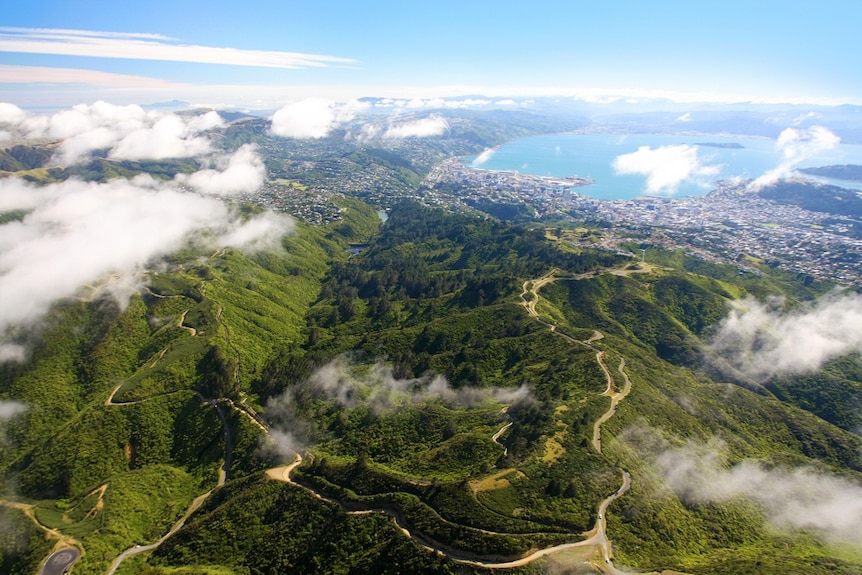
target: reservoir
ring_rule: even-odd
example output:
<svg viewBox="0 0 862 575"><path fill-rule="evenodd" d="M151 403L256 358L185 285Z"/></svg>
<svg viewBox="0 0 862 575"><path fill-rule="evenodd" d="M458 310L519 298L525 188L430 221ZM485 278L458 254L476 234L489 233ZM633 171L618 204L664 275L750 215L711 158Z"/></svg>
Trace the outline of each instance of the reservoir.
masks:
<svg viewBox="0 0 862 575"><path fill-rule="evenodd" d="M680 197L701 195L715 189L715 181L737 177L755 179L769 173L794 175L793 169L845 164L862 164L862 146L840 144L832 134L800 130L797 138L787 136L781 140L741 136L695 135L605 134L566 134L546 135L519 139L465 160L471 167L488 170L515 171L525 174L560 177L580 176L591 179L593 184L577 188L578 193L601 199L628 199L645 195ZM816 178L821 181L847 188L862 189L862 182Z"/></svg>

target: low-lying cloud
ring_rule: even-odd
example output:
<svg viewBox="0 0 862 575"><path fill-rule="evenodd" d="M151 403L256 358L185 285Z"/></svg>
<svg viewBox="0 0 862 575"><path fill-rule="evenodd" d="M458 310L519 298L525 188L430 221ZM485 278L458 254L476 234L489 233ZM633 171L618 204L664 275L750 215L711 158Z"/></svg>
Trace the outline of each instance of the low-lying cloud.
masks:
<svg viewBox="0 0 862 575"><path fill-rule="evenodd" d="M82 285L102 284L105 291L117 295L126 294L149 264L192 241L208 247L241 247L254 244L277 245L279 238L291 229L291 219L269 215L243 220L236 211L219 199L183 192L144 174L130 180L116 179L103 183L89 183L73 180L37 187L16 178L0 179L0 211L23 210L27 212L23 219L0 224L0 342L0 356L7 360L20 359L21 347L7 338L16 328L28 326L39 320L57 300L81 294Z"/></svg>
<svg viewBox="0 0 862 575"><path fill-rule="evenodd" d="M383 411L399 405L420 403L438 400L450 405L473 407L489 400L512 402L526 399L531 394L525 385L514 389L464 387L456 389L451 387L444 376L438 375L407 379L396 378L390 366L378 361L366 372L360 373L344 358L339 358L320 368L312 374L307 383L311 388L320 392L329 400L333 400L345 407L353 407L360 403L368 405L375 411Z"/></svg>
<svg viewBox="0 0 862 575"><path fill-rule="evenodd" d="M834 292L818 300L787 311L783 310L783 300L775 299L765 303L749 298L735 302L728 316L719 323L710 340L709 348L751 379L762 382L779 375L805 374L817 371L829 360L854 352L862 352L862 294Z"/></svg>
<svg viewBox="0 0 862 575"><path fill-rule="evenodd" d="M0 102L0 125L4 124L9 125L16 126L23 122L27 115L17 106L10 103Z"/></svg>
<svg viewBox="0 0 862 575"><path fill-rule="evenodd" d="M248 144L242 146L229 157L221 158L216 161L217 167L200 170L191 174L179 174L174 178L178 183L190 186L200 192L209 195L227 196L245 193L251 193L259 189L265 181L266 171L263 160L256 152L256 146Z"/></svg>
<svg viewBox="0 0 862 575"><path fill-rule="evenodd" d="M390 138L397 139L413 137L430 137L444 134L449 129L449 125L444 117L437 115L433 115L426 118L415 120L394 123L387 128L383 135L384 138Z"/></svg>
<svg viewBox="0 0 862 575"><path fill-rule="evenodd" d="M321 398L347 408L362 406L377 414L401 407L436 401L455 407L478 407L490 401L509 404L535 401L528 387L523 385L515 388L507 389L494 387L482 388L463 387L456 389L451 387L444 376L438 375L403 379L395 377L391 367L379 361L372 366L357 366L344 357L340 357L313 372L310 377L269 402L265 413L273 428L272 439L279 454L287 456L308 445L314 433L314 425L297 414L296 407L297 397Z"/></svg>
<svg viewBox="0 0 862 575"><path fill-rule="evenodd" d="M304 100L287 104L275 112L271 119L271 132L278 136L302 139L318 139L328 136L332 130L354 118L356 113L367 106L358 102L339 103L319 98L309 98Z"/></svg>
<svg viewBox="0 0 862 575"><path fill-rule="evenodd" d="M124 136L113 148L108 155L111 159L128 159L132 160L178 158L199 156L210 152L211 148L209 140L197 135L197 130L178 116L170 115L161 118L154 122L152 126L142 127Z"/></svg>
<svg viewBox="0 0 862 575"><path fill-rule="evenodd" d="M487 162L492 158L496 151L494 148L488 148L483 151L471 162L471 166L475 167L479 167Z"/></svg>
<svg viewBox="0 0 862 575"><path fill-rule="evenodd" d="M4 447L7 442L7 436L6 429L8 421L27 411L27 405L18 401L10 400L4 400L0 399L0 447ZM0 363L3 363L2 354L2 346L0 346ZM0 535L2 535L2 525L0 525Z"/></svg>
<svg viewBox="0 0 862 575"><path fill-rule="evenodd" d="M52 114L28 116L13 104L0 104L0 124L8 125L13 131L8 133L24 138L46 138L60 142L53 161L62 165L72 164L86 158L94 151L107 149L108 157L115 159L152 160L201 156L211 152L211 143L202 132L223 127L224 121L215 110L195 115L181 116L146 110L136 105L120 106L97 100L93 105L82 104Z"/></svg>
<svg viewBox="0 0 862 575"><path fill-rule="evenodd" d="M10 419L22 413L27 409L26 405L18 401L0 400L0 423Z"/></svg>
<svg viewBox="0 0 862 575"><path fill-rule="evenodd" d="M655 149L648 146L642 146L635 152L618 156L613 160L612 165L617 174L638 174L647 176L647 193L671 195L676 192L680 184L687 181L698 181L703 178L717 175L722 170L720 166L703 165L698 157L698 146L683 145L661 146Z"/></svg>
<svg viewBox="0 0 862 575"><path fill-rule="evenodd" d="M756 461L746 460L729 467L722 464L721 444L703 445L689 444L682 448L665 450L656 457L655 462L667 485L685 501L700 502L713 501L720 502L742 497L754 501L762 508L768 520L778 528L798 528L816 530L831 539L862 545L862 486L850 480L826 474L807 467L793 469L781 468L768 468Z"/></svg>
<svg viewBox="0 0 862 575"><path fill-rule="evenodd" d="M797 166L804 161L820 152L835 148L840 142L840 138L828 129L822 126L813 126L809 128L788 128L781 132L776 142L776 149L782 153L783 159L778 166L752 181L749 185L749 190L757 190L783 179L790 177Z"/></svg>

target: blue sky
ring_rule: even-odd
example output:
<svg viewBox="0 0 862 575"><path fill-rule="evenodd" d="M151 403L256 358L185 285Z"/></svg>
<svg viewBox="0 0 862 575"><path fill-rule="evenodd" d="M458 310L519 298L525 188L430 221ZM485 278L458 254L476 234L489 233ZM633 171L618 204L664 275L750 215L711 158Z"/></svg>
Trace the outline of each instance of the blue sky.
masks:
<svg viewBox="0 0 862 575"><path fill-rule="evenodd" d="M195 103L265 107L312 96L341 100L365 96L398 97L434 97L469 94L509 96L574 95L590 99L614 97L667 97L683 101L753 101L823 103L862 103L861 52L854 44L862 17L862 3L855 0L785 1L621 1L573 0L554 2L382 2L245 0L241 2L28 0L7 3L0 18L0 99L22 106L65 105L102 99L117 103L148 102L177 98Z"/></svg>

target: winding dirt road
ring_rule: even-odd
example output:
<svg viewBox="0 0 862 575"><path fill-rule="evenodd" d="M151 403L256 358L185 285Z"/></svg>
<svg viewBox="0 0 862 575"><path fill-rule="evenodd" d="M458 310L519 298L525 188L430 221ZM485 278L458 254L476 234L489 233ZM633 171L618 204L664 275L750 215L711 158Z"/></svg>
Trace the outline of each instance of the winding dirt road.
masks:
<svg viewBox="0 0 862 575"><path fill-rule="evenodd" d="M579 541L557 545L535 551L523 557L510 559L492 558L483 558L451 548L410 530L405 518L396 508L378 507L361 509L349 508L344 503L326 496L311 487L296 483L291 476L292 471L303 462L301 455L297 454L296 459L288 465L266 470L266 477L302 488L317 498L337 505L349 514L383 513L391 517L400 531L424 548L456 562L491 569L504 569L524 566L542 557L573 548L593 546L597 548L604 560L604 565L596 566L605 573L618 574L622 573L613 566L612 545L606 534L606 515L608 507L618 498L627 492L631 484L630 474L622 470L622 484L618 490L600 502L598 506L595 527L585 534L587 538ZM554 324L541 318L535 308L539 298L538 292L542 287L559 279L581 279L593 277L593 273L558 279L556 269L535 280L525 282L521 296L525 308L532 317L555 333L575 343L596 351L596 360L607 377L607 388L603 394L611 398L610 408L594 423L593 448L601 454L601 425L614 415L617 404L626 397L631 389L631 383L625 371L625 360L621 359L618 370L625 380L624 389L616 391L613 375L603 361L603 352L590 345L604 336L596 330L588 340L580 341L557 330ZM175 523L169 531L156 542L145 546L136 546L125 551L114 560L106 575L112 575L126 558L155 549L180 529L188 518L210 495L211 491L201 495L194 500L182 518ZM225 464L220 471L217 487L222 485L226 478L230 463L232 446L226 419L215 400L200 399L217 409L225 430L226 452ZM230 400L229 407L239 410L254 421L262 430L268 433L268 428L261 420ZM514 422L509 422L491 437L495 443ZM124 405L112 402L119 385L111 393L104 405ZM192 328L182 326L185 312L178 322L178 326L191 332Z"/></svg>
<svg viewBox="0 0 862 575"><path fill-rule="evenodd" d="M612 418L620 401L627 397L632 387L631 381L625 370L625 359L621 357L618 371L625 382L622 390L617 390L613 375L603 360L604 351L598 349L591 344L604 338L603 334L596 329L588 340L580 341L558 330L556 325L541 318L536 309L539 298L538 292L542 287L559 279L580 280L595 277L600 274L593 272L567 277L557 277L558 270L553 269L537 280L524 282L521 297L523 305L531 317L543 325L548 326L551 331L568 340L586 347L596 352L596 360L605 375L607 386L602 395L610 397L610 405L607 411L595 421L593 429L592 446L597 453L602 454L601 430L603 424ZM622 495L629 489L631 481L628 472L623 471L623 486L613 495L607 498L600 504L597 523L592 536L584 542L601 546L605 564L601 569L612 574L622 573L613 566L611 544L606 535L605 513L611 502ZM649 273L651 268L634 270L607 270L603 273L623 276L633 273ZM570 547L577 546L573 543Z"/></svg>
<svg viewBox="0 0 862 575"><path fill-rule="evenodd" d="M542 557L573 548L595 546L604 560L604 564L594 566L601 571L613 575L624 574L613 566L612 544L607 535L606 514L609 506L628 491L631 485L631 477L627 471L622 471L622 484L618 490L600 502L598 506L595 527L585 534L587 538L579 541L557 545L535 551L522 557L511 559L483 558L445 546L422 535L411 531L403 515L395 509L378 507L359 510L349 508L342 502L326 496L309 486L297 483L291 477L292 471L302 463L302 456L297 454L296 459L290 464L266 470L266 476L273 480L282 481L306 490L317 498L337 505L347 513L354 514L374 512L383 513L391 517L399 530L424 548L456 562L491 569L504 569L524 566ZM537 312L538 290L557 279L557 270L552 270L540 278L524 282L521 297L523 304L529 315L558 335L575 343L596 351L596 359L606 376L607 387L603 395L611 397L611 406L594 424L593 447L601 454L601 425L614 415L617 404L628 395L631 389L631 382L625 371L625 360L621 358L618 370L625 380L624 388L620 391L616 390L613 376L603 360L603 352L590 345L604 337L599 331L594 331L591 337L585 341L577 340L557 330L555 325L543 319ZM491 440L500 445L499 439L514 422L509 422L494 433ZM595 276L594 272L565 279L583 279Z"/></svg>
<svg viewBox="0 0 862 575"><path fill-rule="evenodd" d="M611 403L609 408L594 424L592 445L597 453L601 453L601 426L613 416L619 402L623 400L629 393L631 389L631 382L624 370L625 368L625 359L621 358L620 364L618 370L620 374L624 377L625 383L623 390L619 391L614 391L614 381L609 371L601 359L597 357L608 378L608 388L602 395L611 397Z"/></svg>
<svg viewBox="0 0 862 575"><path fill-rule="evenodd" d="M624 471L622 475L622 485L616 492L603 500L598 507L596 523L593 529L587 532L588 538L580 541L561 544L535 551L522 557L512 559L488 558L484 559L471 553L461 552L439 543L411 530L404 516L395 509L377 507L360 510L348 510L342 502L324 495L312 487L295 482L291 476L292 471L302 463L302 456L297 454L295 460L290 464L266 470L266 476L273 480L282 481L305 490L318 499L337 505L348 514L382 513L391 517L400 531L426 549L455 562L491 569L504 569L524 566L545 556L573 548L593 546L598 547L607 565L611 565L612 553L611 543L606 536L606 512L610 504L625 493L631 485L629 474ZM487 530L480 530L486 533L495 533Z"/></svg>
<svg viewBox="0 0 862 575"><path fill-rule="evenodd" d="M214 489L223 485L227 479L232 461L233 442L227 420L217 400L204 398L200 393L194 392L201 402L215 408L223 426L225 443L225 456L223 464L219 469L217 483L213 490L208 491L200 495L193 500L181 518L156 542L146 545L137 545L126 550L116 557L106 572L106 575L113 575L117 569L124 560L139 554L154 550L183 527L189 516L196 511L211 494ZM106 401L104 405L115 406L129 405L147 400L143 399L137 402L117 403L112 402L113 397L120 386L116 386Z"/></svg>

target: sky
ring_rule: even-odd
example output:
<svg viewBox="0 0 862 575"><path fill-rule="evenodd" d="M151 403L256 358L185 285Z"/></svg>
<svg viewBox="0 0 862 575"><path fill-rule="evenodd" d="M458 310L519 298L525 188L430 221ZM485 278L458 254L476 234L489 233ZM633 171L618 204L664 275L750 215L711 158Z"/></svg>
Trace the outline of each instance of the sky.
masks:
<svg viewBox="0 0 862 575"><path fill-rule="evenodd" d="M784 1L575 0L534 2L440 0L432 3L394 2L247 0L242 2L58 0L7 2L0 17L0 100L31 109L105 100L116 104L147 103L178 99L195 104L271 110L313 96L342 102L365 96L425 98L479 94L487 96L570 96L599 101L607 97L664 98L686 102L777 102L825 104L862 103L861 53L853 43L862 17L862 4L854 0Z"/></svg>

